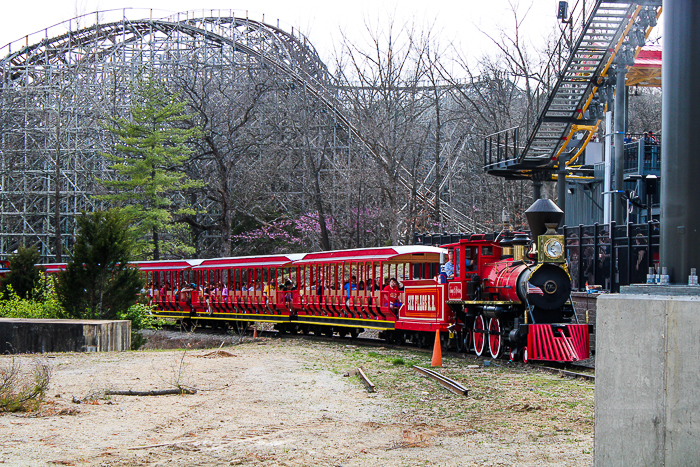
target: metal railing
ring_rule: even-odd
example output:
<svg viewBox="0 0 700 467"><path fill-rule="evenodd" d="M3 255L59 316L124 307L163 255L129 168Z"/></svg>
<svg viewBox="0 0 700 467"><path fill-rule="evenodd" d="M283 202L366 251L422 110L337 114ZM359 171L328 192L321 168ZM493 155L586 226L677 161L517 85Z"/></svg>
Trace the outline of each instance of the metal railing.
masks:
<svg viewBox="0 0 700 467"><path fill-rule="evenodd" d="M599 285L604 291L619 292L620 286L645 282L650 266L658 270L660 237L658 220L646 223L640 224L616 225L614 221L610 225L597 223L592 225L564 226L563 230L565 237L565 250L572 280L572 290L585 291L587 286Z"/></svg>
<svg viewBox="0 0 700 467"><path fill-rule="evenodd" d="M561 77L575 47L574 38L580 36L595 9L596 0L578 0L570 10L569 19L562 23L561 33L557 42L551 50L549 59L529 96L523 122L520 126L499 131L485 137L484 160L485 169L496 162L518 161L522 159L525 146L519 139L519 133L524 133L527 142L528 133L535 127L542 112L548 105L552 97L552 92L557 82Z"/></svg>
<svg viewBox="0 0 700 467"><path fill-rule="evenodd" d="M624 169L625 173L634 173L643 174L652 173L660 175L661 165L661 143L660 139L650 140L645 141L641 137L639 140L624 144Z"/></svg>

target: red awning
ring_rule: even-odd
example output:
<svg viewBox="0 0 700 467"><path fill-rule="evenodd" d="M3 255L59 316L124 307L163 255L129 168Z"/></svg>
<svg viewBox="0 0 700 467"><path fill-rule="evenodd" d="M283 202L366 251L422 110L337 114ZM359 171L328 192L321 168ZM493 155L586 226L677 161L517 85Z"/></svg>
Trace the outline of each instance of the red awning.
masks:
<svg viewBox="0 0 700 467"><path fill-rule="evenodd" d="M304 257L304 254L290 254L286 255L251 256L245 257L217 258L204 260L197 266L192 269L223 269L236 267L240 268L255 267L275 268L288 266L295 261Z"/></svg>
<svg viewBox="0 0 700 467"><path fill-rule="evenodd" d="M626 86L636 86L661 87L662 55L662 47L657 45L643 46L636 56L634 65L630 67L626 76Z"/></svg>
<svg viewBox="0 0 700 467"><path fill-rule="evenodd" d="M177 270L184 270L192 268L200 264L203 260L165 260L161 261L138 261L129 263L137 267L142 271L154 271Z"/></svg>
<svg viewBox="0 0 700 467"><path fill-rule="evenodd" d="M308 254L302 259L294 262L295 265L315 264L322 262L358 262L381 261L412 262L438 262L441 253L446 254L447 250L437 247L414 245L409 246L399 246L345 250L341 250L312 253Z"/></svg>

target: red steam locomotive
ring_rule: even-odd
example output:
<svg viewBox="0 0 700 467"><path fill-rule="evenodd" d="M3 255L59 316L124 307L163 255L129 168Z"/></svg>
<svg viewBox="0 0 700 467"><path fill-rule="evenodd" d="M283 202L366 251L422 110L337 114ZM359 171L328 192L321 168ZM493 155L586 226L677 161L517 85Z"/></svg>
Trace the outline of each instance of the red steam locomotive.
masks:
<svg viewBox="0 0 700 467"><path fill-rule="evenodd" d="M347 336L355 337L366 329L375 329L390 343L401 344L409 342L426 347L433 341L436 329L441 331L444 345L462 351L473 350L478 356L487 352L496 359L508 350L511 360L574 361L589 358L589 325L578 323L570 298L571 284L564 257L564 238L552 230L564 215L550 200L538 200L526 213L535 239L519 233L475 234L456 243L440 247L418 245L317 252L313 253L192 260L146 261L134 263L144 277L148 299L157 306L156 316L180 320L185 325L233 326L243 330L252 322L274 323L279 332ZM47 269L57 272L63 265L50 265Z"/></svg>

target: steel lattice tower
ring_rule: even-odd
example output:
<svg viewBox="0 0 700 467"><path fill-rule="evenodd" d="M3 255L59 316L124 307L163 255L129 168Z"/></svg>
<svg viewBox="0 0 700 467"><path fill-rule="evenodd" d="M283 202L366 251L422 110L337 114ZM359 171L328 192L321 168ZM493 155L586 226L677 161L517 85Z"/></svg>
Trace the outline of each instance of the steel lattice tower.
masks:
<svg viewBox="0 0 700 467"><path fill-rule="evenodd" d="M38 243L43 258L55 259L57 218L62 236L62 249L70 248L76 228L75 215L104 207L92 198L101 189L95 178L109 176L108 162L99 153L109 148L109 137L102 124L106 116L124 114L129 110L133 79L146 69L150 75L169 81L192 71L191 62L203 64L202 73L223 73L233 83L263 68L303 85L298 88L331 107L333 96L325 92L329 79L328 71L311 44L303 35L246 18L238 18L230 11L215 10L199 14L187 13L154 20L147 10L148 19L130 19L144 14L144 10L112 10L71 20L7 45L0 52L0 126L0 255L7 255L19 245ZM80 27L81 21L96 23L88 27ZM347 144L347 138L338 140L339 147Z"/></svg>
<svg viewBox="0 0 700 467"><path fill-rule="evenodd" d="M173 85L214 77L226 85L226 92L233 93L250 85L255 76L265 76L281 83L279 101L316 109L311 126L318 133L306 139L304 150L291 150L299 160L288 162L287 171L305 167L303 157L314 152L330 159L323 176L330 192L353 183L337 175L347 171L348 161L371 151L345 115L328 71L310 42L301 34L220 10L189 12L156 19L152 10L121 9L94 13L70 20L11 43L0 50L0 135L0 257L5 257L20 245L38 244L41 255L46 261L55 261L59 251L71 250L78 214L107 207L93 197L102 189L98 179L110 178L109 162L100 155L110 149L111 137L103 125L109 116L126 114L130 108L134 82L141 72ZM304 196L305 172L299 169L299 176L279 184L280 198L301 205L306 202ZM476 224L443 202L441 211L456 229ZM202 254L211 254L220 240L215 233L208 232L200 238ZM196 201L201 211L215 215L216 208L204 197ZM429 204L434 195L428 190L421 188L419 202ZM401 182L406 189L411 184L402 177Z"/></svg>

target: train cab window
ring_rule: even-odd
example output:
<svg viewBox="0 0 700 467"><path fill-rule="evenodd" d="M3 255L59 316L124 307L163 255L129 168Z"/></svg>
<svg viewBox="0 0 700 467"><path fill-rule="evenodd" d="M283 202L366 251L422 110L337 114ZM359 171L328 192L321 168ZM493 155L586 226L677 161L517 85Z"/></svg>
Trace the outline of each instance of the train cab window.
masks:
<svg viewBox="0 0 700 467"><path fill-rule="evenodd" d="M454 250L455 268L454 277L456 278L461 277L461 269L462 271L461 265L462 249L460 248L455 248Z"/></svg>
<svg viewBox="0 0 700 467"><path fill-rule="evenodd" d="M475 253L476 249L469 247L465 247L464 252L464 265L465 271L473 271L474 267L475 257Z"/></svg>
<svg viewBox="0 0 700 467"><path fill-rule="evenodd" d="M481 248L481 252L482 256L493 256L493 247L489 246L482 246Z"/></svg>

